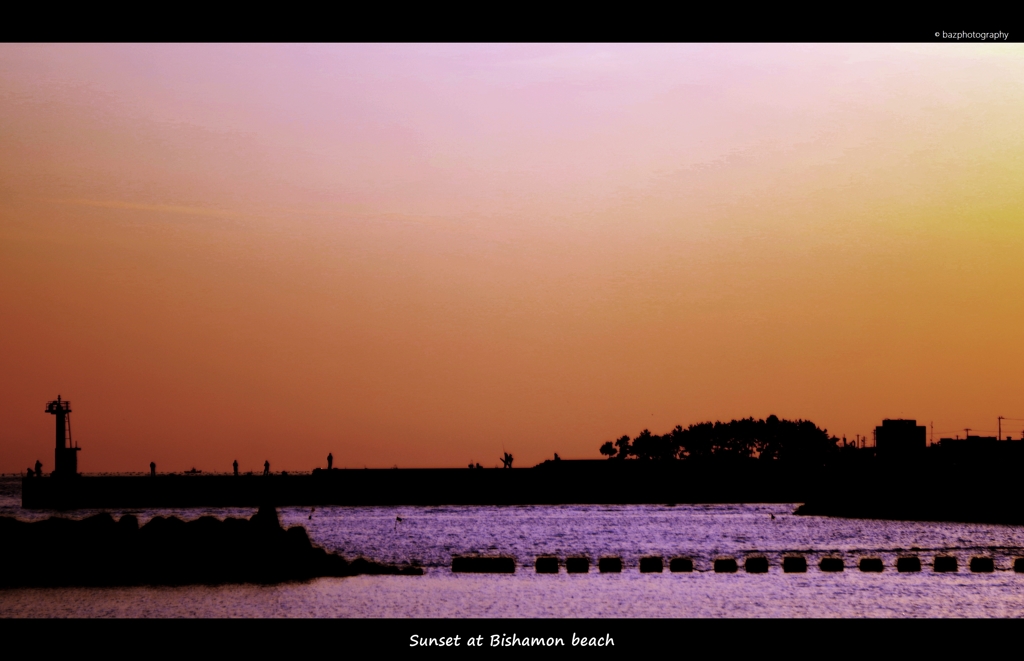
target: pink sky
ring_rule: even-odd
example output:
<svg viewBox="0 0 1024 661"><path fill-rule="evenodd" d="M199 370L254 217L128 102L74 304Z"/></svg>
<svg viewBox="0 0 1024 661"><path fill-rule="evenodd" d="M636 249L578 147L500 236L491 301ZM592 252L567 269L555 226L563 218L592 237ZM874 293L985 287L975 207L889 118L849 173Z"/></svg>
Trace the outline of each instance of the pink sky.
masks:
<svg viewBox="0 0 1024 661"><path fill-rule="evenodd" d="M493 465L505 446L525 466L551 456L594 457L605 439L710 419L775 415L810 419L837 434L867 434L885 416L934 421L936 432L995 428L996 415L1023 418L1024 224L1022 189L1024 62L1020 45L6 45L0 52L0 472L52 461L51 419L41 410L58 392L74 403L73 425L84 471L144 470L152 459L168 470L254 468L310 469L331 451L340 466ZM1006 424L1019 436L1024 421Z"/></svg>

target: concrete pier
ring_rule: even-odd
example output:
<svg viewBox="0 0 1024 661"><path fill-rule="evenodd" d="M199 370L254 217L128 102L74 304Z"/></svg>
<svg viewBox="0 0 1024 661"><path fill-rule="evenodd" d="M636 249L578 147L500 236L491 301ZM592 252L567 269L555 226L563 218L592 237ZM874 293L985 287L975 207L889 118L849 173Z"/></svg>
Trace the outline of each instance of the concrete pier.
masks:
<svg viewBox="0 0 1024 661"><path fill-rule="evenodd" d="M896 567L898 572L906 573L921 572L921 563L918 556L903 556L897 558Z"/></svg>

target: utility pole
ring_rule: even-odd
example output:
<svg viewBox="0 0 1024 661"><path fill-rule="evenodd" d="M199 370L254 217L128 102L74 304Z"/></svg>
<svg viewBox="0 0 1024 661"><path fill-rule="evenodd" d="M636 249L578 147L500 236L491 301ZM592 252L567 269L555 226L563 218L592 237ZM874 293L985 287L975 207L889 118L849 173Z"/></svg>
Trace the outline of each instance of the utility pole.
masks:
<svg viewBox="0 0 1024 661"><path fill-rule="evenodd" d="M997 421L998 425L997 440L1001 441L1002 440L1001 435L1001 421L1005 418L1002 416L998 416Z"/></svg>

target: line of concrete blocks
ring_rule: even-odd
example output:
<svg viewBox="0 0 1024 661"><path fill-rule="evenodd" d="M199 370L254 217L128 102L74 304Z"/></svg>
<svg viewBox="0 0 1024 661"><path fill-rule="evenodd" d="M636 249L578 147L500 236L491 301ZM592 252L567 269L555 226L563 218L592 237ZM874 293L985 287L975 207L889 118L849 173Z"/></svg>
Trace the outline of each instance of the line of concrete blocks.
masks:
<svg viewBox="0 0 1024 661"><path fill-rule="evenodd" d="M936 573L954 573L960 571L957 556L947 555L939 555L934 557L932 568ZM784 573L805 573L808 569L807 557L800 555L787 555L782 558L782 568ZM922 572L921 558L916 555L902 555L896 558L895 569L901 573ZM995 571L995 562L992 556L975 556L970 558L968 565L971 572L978 573L990 573ZM747 556L744 561L744 570L748 573L766 573L769 569L768 557L760 556ZM860 558L855 566L862 572L881 572L886 569L882 558L869 556ZM820 559L818 566L821 572L842 572L846 567L843 557L827 556ZM736 573L738 569L737 559L730 557L714 559L713 568L716 573ZM1024 574L1024 558L1015 558L1012 567L1015 572ZM679 571L693 571L685 568ZM684 566L692 567L692 563Z"/></svg>
<svg viewBox="0 0 1024 661"><path fill-rule="evenodd" d="M451 571L469 573L515 573L515 559L507 556L463 556L453 558ZM790 554L782 557L782 569L784 573L805 573L808 569L807 559L804 555ZM535 572L541 574L558 574L562 564L557 556L538 556L535 562ZM744 559L743 568L746 573L768 573L770 564L767 556L751 555ZM959 572L958 557L950 555L939 555L934 558L933 571L941 573ZM899 573L920 572L922 568L920 557L915 555L902 555L897 558L895 568ZM583 556L565 557L564 564L567 573L589 573L591 565L591 558ZM969 559L969 571L977 573L992 573L995 569L994 557L989 556L974 556ZM660 573L664 571L664 562L661 556L646 556L639 559L639 572L644 573ZM735 557L720 557L713 560L713 571L717 573L737 573L740 565ZM620 557L600 557L597 564L599 573L620 573L624 566ZM821 572L843 572L846 566L842 557L827 556L820 559L818 566ZM674 557L669 560L669 571L675 573L694 572L694 561L688 557ZM856 566L862 572L882 572L885 568L882 559L878 557L862 557ZM1014 558L1012 567L1015 572L1024 574L1024 557Z"/></svg>

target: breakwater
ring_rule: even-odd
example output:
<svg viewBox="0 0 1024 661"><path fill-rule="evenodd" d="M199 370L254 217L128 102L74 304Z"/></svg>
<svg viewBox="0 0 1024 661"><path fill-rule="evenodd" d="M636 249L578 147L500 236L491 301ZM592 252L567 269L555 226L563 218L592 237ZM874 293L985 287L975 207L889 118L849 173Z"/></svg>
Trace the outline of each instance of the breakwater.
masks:
<svg viewBox="0 0 1024 661"><path fill-rule="evenodd" d="M229 518L222 520L207 516L186 522L174 517L155 517L140 528L135 516L128 514L115 521L109 514L100 514L81 520L54 518L31 523L8 517L0 517L0 587L89 585L94 586L208 583L270 583L326 576L350 576L360 574L422 574L420 567L385 565L360 558L351 562L312 544L301 525L283 529L274 508L264 507L250 519Z"/></svg>
<svg viewBox="0 0 1024 661"><path fill-rule="evenodd" d="M797 514L843 517L1024 525L1024 498L1015 487L1020 466L1015 461L1001 464L937 461L915 463L867 462L815 465L760 461L667 461L551 461L529 469L318 469L306 474L105 476L29 477L22 479L22 507L30 509L101 509L281 506L403 506L620 504L801 503Z"/></svg>
<svg viewBox="0 0 1024 661"><path fill-rule="evenodd" d="M533 468L513 469L354 469L314 470L311 474L237 475L80 476L71 478L31 477L22 480L22 506L31 509L184 507L246 507L269 503L280 506L352 505L356 506L439 505L623 504L678 503L803 502L810 492L811 475L797 467L757 462L706 464L698 462L675 462L653 465L648 462L614 462L599 460L550 462Z"/></svg>
<svg viewBox="0 0 1024 661"><path fill-rule="evenodd" d="M821 471L821 477L795 512L800 515L871 519L918 521L947 521L969 523L993 523L1007 525L1024 525L1024 499L1018 487L1020 468L1019 462L934 461L880 463L865 467L838 466Z"/></svg>
<svg viewBox="0 0 1024 661"><path fill-rule="evenodd" d="M991 573L995 571L1011 571L1024 574L1024 548L992 550L982 555L968 555L967 562L961 565L956 554L946 550L930 553L930 566L922 563L921 551L892 550L884 552L897 554L896 560L887 566L883 558L876 555L858 555L848 558L834 552L818 552L817 569L825 573L837 573L849 569L869 573L892 571L899 573L919 573L926 567L937 573L958 573L961 567L973 573ZM730 556L716 556L695 562L694 557L680 556L670 558L667 566L670 573L711 572L721 574L747 573L752 574L766 574L774 567L786 574L807 574L809 566L807 554L795 552L785 552L776 560L772 560L764 553L754 552L741 558ZM516 563L514 558L506 556L462 556L453 558L451 568L454 573L515 573ZM558 574L564 569L567 574L584 574L590 571L590 558L575 556L567 557L563 560L555 556L544 555L536 558L532 569L538 574ZM662 556L642 556L637 567L640 573L664 573L666 565ZM601 557L597 564L598 573L622 573L624 566L623 559L616 557Z"/></svg>

